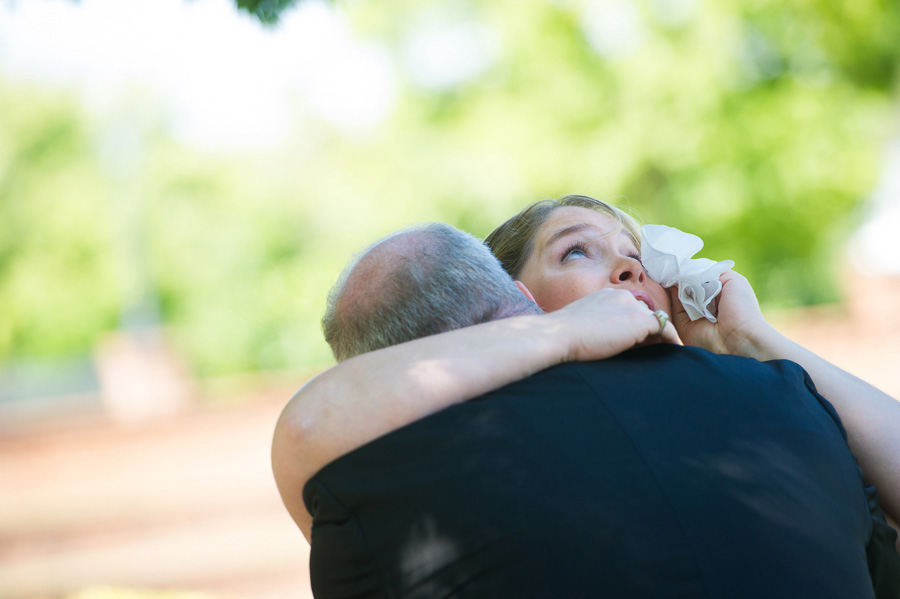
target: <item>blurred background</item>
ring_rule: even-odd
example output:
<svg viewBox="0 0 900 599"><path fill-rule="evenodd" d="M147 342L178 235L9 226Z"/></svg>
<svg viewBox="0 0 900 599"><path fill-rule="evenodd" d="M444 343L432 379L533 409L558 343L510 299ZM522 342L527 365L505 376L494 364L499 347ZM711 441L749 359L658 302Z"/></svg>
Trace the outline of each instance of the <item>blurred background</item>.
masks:
<svg viewBox="0 0 900 599"><path fill-rule="evenodd" d="M299 0L8 0L0 3L0 598L133 599L223 597L309 597L307 545L279 501L267 462L271 432L282 405L303 382L332 362L318 326L327 290L352 253L390 230L421 221L446 221L482 237L530 201L574 192L611 200L644 221L675 226L704 238L703 258L732 259L755 286L768 317L791 337L900 398L900 4L892 0L778 2L774 0L540 0L536 2L453 0Z"/></svg>

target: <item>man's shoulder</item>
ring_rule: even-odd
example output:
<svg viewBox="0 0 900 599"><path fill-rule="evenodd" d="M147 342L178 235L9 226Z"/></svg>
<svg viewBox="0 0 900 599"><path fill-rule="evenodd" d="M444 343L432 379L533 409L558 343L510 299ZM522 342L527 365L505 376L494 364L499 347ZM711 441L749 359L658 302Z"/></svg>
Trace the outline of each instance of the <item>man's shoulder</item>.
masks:
<svg viewBox="0 0 900 599"><path fill-rule="evenodd" d="M684 381L696 381L705 377L713 377L733 380L752 379L783 379L792 383L805 383L809 377L801 366L789 360L775 360L763 362L747 357L714 353L699 347L668 344L656 344L648 346L635 348L604 360L561 364L535 376L581 376L592 380L598 377L613 377L621 383L668 384Z"/></svg>
<svg viewBox="0 0 900 599"><path fill-rule="evenodd" d="M569 362L551 367L505 387L519 391L565 382L574 383L580 379L582 383L603 378L618 385L637 384L661 384L683 380L694 380L709 376L734 378L785 377L792 380L803 380L806 372L797 364L787 360L776 360L765 362L739 356L716 354L698 347L667 344L656 344L632 349L602 360L587 362Z"/></svg>
<svg viewBox="0 0 900 599"><path fill-rule="evenodd" d="M476 403L484 401L537 402L549 399L572 406L580 402L602 402L612 409L617 405L664 413L690 406L699 411L708 410L713 414L724 409L731 412L773 410L780 413L786 409L808 411L837 420L832 408L816 391L806 372L797 363L781 360L765 362L737 356L715 354L697 347L658 344L633 349L608 359L591 362L566 363L552 367L480 397Z"/></svg>

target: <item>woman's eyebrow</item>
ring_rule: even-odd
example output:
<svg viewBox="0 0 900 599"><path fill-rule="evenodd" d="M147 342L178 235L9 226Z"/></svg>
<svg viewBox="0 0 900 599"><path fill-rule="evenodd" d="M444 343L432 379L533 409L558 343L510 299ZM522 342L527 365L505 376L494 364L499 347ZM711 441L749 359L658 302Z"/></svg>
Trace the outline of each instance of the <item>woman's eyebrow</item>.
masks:
<svg viewBox="0 0 900 599"><path fill-rule="evenodd" d="M580 223L562 229L553 234L548 240L546 244L548 247L552 245L561 238L576 232L586 229L591 229L598 230L594 225L584 223Z"/></svg>

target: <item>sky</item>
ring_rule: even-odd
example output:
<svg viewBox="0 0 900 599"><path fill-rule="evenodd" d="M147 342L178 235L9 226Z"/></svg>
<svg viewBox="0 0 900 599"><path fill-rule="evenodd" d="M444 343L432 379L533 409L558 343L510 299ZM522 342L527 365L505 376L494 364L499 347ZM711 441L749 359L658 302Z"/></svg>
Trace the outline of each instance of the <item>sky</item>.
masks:
<svg viewBox="0 0 900 599"><path fill-rule="evenodd" d="M343 13L317 0L305 0L287 11L276 28L263 26L251 16L238 11L231 0L0 0L0 69L3 79L76 89L91 110L110 111L137 93L155 98L173 117L175 135L187 143L214 148L269 146L281 142L296 104L304 105L310 113L352 133L371 128L391 112L396 92L396 78L386 50L375 42L355 38Z"/></svg>

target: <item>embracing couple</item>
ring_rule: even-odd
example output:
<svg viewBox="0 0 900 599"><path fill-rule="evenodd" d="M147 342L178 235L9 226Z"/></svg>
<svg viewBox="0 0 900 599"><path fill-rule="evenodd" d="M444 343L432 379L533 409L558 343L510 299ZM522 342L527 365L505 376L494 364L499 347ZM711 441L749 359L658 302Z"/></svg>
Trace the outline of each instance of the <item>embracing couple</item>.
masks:
<svg viewBox="0 0 900 599"><path fill-rule="evenodd" d="M272 455L276 481L288 511L311 544L311 581L315 597L682 598L762 599L796 597L851 599L900 596L900 561L892 516L900 516L900 403L782 336L765 321L748 280L731 270L722 274L715 321L689 318L675 288L665 289L643 269L638 225L617 207L581 195L534 203L496 229L484 242L442 223L408 228L376 242L349 264L331 292L322 327L339 363L307 383L288 403L276 427Z"/></svg>

